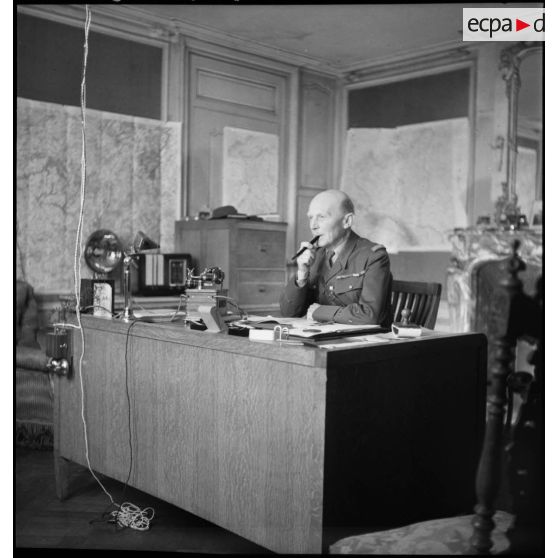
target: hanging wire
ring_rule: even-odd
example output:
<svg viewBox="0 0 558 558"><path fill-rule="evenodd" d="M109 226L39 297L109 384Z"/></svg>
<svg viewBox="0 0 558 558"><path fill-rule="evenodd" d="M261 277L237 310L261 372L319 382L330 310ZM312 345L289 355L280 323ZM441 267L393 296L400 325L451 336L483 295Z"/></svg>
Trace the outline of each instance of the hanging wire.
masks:
<svg viewBox="0 0 558 558"><path fill-rule="evenodd" d="M83 251L83 222L87 172L86 141L86 78L88 51L88 43L91 20L91 8L86 4L85 32L81 87L80 97L82 149L81 156L80 207L74 254L74 289L76 316L81 339L81 350L78 364L81 398L81 415L84 431L85 455L89 471L110 500L117 509L109 514L109 521L114 522L121 527L128 527L139 530L149 529L150 522L154 515L154 510L150 508L141 509L127 501L118 505L94 472L90 463L87 426L85 415L85 398L82 368L85 346L84 334L81 319L80 299L81 277L81 255ZM128 482L131 471L131 466L126 484Z"/></svg>

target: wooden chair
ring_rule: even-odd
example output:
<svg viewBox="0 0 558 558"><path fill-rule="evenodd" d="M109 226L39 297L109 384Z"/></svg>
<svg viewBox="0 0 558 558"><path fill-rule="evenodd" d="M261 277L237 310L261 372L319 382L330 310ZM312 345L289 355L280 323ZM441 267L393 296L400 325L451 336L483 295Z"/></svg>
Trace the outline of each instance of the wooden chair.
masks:
<svg viewBox="0 0 558 558"><path fill-rule="evenodd" d="M391 308L392 314L392 322L397 322L401 321L401 311L406 308L410 310L409 322L414 323L429 329L434 329L438 311L441 295L442 287L441 283L392 280Z"/></svg>
<svg viewBox="0 0 558 558"><path fill-rule="evenodd" d="M496 361L491 370L491 379L487 404L487 419L482 452L477 471L476 486L477 504L471 514L448 518L439 518L385 531L379 531L347 537L336 542L329 549L331 554L409 554L422 555L445 554L449 555L514 553L528 555L544 554L544 545L543 424L543 391L542 280L539 280L537 293L533 298L523 294L523 284L516 275L526 267L517 255L518 241L513 243L513 255L504 262L506 272L492 309L498 318L497 354ZM514 352L519 338L526 338L537 347L528 359L535 369L530 382L525 381L524 372L513 372ZM504 421L508 384L524 392L523 402L516 422L509 433L505 432ZM495 510L503 474L507 477L511 498L509 509Z"/></svg>

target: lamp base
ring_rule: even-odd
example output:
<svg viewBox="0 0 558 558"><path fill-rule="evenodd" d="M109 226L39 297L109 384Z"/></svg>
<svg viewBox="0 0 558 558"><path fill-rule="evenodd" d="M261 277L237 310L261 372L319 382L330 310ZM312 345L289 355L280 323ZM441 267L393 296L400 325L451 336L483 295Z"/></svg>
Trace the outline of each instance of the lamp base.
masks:
<svg viewBox="0 0 558 558"><path fill-rule="evenodd" d="M130 322L136 319L137 319L134 314L132 309L128 307L126 308L125 308L122 314L119 318L122 321L126 322Z"/></svg>

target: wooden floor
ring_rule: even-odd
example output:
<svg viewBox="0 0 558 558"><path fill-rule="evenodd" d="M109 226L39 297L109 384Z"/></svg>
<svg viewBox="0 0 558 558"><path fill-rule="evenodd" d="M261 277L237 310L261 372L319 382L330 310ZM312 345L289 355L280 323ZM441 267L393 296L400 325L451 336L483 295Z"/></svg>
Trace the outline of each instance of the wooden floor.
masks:
<svg viewBox="0 0 558 558"><path fill-rule="evenodd" d="M73 549L147 551L162 553L178 552L196 554L272 554L270 551L169 504L128 486L123 497L124 484L101 476L103 484L116 502L129 502L141 508L153 507L156 513L148 531L140 531L127 528L117 529L115 525L103 520L103 513L111 510L109 499L87 469L71 463L71 496L61 503L57 498L55 492L52 451L15 447L15 526L14 539L16 550L45 549Z"/></svg>

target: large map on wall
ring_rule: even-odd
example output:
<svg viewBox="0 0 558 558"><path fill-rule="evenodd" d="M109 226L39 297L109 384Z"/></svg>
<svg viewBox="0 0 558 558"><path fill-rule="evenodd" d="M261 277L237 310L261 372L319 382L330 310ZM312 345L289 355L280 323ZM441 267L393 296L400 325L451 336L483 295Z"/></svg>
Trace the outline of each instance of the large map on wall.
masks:
<svg viewBox="0 0 558 558"><path fill-rule="evenodd" d="M110 229L119 237L125 248L129 246L136 232L141 230L160 244L162 252L172 252L174 248L174 223L177 217L180 196L181 124L86 109L86 174L83 219L83 244L93 231L103 228ZM17 107L17 276L25 278L39 292L72 292L74 279L74 255L80 210L82 131L80 108L18 98ZM82 275L88 278L92 273L82 259Z"/></svg>
<svg viewBox="0 0 558 558"><path fill-rule="evenodd" d="M355 231L372 240L384 244L390 253L405 249L418 250L450 250L448 234L454 227L467 226L466 202L467 198L467 173L469 161L469 130L467 117L410 125L389 129L350 129L347 133L346 149L341 184L341 189L348 193L356 204Z"/></svg>
<svg viewBox="0 0 558 558"><path fill-rule="evenodd" d="M225 127L223 135L223 168L222 195L223 205L232 205L241 213L245 213L249 215L270 215L278 213L279 155L279 139L278 135L229 127Z"/></svg>

